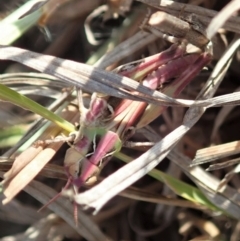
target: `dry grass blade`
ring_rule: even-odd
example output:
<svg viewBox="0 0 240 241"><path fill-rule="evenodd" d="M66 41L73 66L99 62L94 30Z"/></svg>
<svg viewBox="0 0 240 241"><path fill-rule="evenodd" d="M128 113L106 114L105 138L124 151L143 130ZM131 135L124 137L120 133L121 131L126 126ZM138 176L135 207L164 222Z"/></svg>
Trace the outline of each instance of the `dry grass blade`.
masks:
<svg viewBox="0 0 240 241"><path fill-rule="evenodd" d="M207 105L204 105L208 108L211 107L217 107L226 106L239 105L240 103L240 93L238 92L236 93L227 94L212 98L208 99L208 101L207 102L212 101L212 103ZM200 102L202 101L195 102L197 103L207 103L205 102L207 101ZM200 105L196 104L195 106L199 106ZM229 64L230 66L230 63Z"/></svg>
<svg viewBox="0 0 240 241"><path fill-rule="evenodd" d="M199 209L201 210L206 208L200 205L196 204L195 204L189 201L179 199L175 198L172 198L157 194L156 193L145 190L137 189L139 188L130 187L129 188L121 192L119 195L125 197L136 200L148 202L156 203L164 205L174 206L181 207L186 207L195 209Z"/></svg>
<svg viewBox="0 0 240 241"><path fill-rule="evenodd" d="M211 139L213 142L216 137L217 139L217 133L219 129L223 123L226 118L227 118L230 113L236 106L224 106L219 112L217 116L214 121L214 125L211 135ZM240 88L238 88L233 92L239 92L240 90Z"/></svg>
<svg viewBox="0 0 240 241"><path fill-rule="evenodd" d="M220 181L215 177L205 171L201 167L196 166L190 169L189 166L191 164L191 160L185 156L175 150L168 155L168 156L174 163L184 170L184 171L199 187L214 204L218 206L224 210L233 217L240 219L239 213L240 209L238 204L240 199L240 195L235 190L228 186L224 186L223 189ZM221 189L219 193L217 191Z"/></svg>
<svg viewBox="0 0 240 241"><path fill-rule="evenodd" d="M238 204L240 199L240 195L236 191L236 190L231 188L227 186L219 193L217 192L220 182L217 178L208 173L201 168L197 166L193 167L194 168L189 168L192 160L185 156L175 149L169 153L168 158L176 164L180 168L184 171L187 176L193 180L208 198L213 203L228 213L233 217L240 220L240 208Z"/></svg>
<svg viewBox="0 0 240 241"><path fill-rule="evenodd" d="M206 170L209 171L211 171L224 168L230 166L234 165L235 164L239 164L240 162L240 158L236 158L225 162L213 164L209 166Z"/></svg>
<svg viewBox="0 0 240 241"><path fill-rule="evenodd" d="M12 200L27 184L33 180L42 169L51 159L55 154L58 149L60 148L61 144L62 143L59 143L54 145L50 145L38 154L35 158L31 159L29 163L16 175L12 176L12 174L9 181L9 179L5 177L3 184L4 192L3 192L6 197L3 201L3 204L6 204ZM27 159L28 157L28 152L24 153L24 151L21 157L23 157L23 159ZM19 162L18 158L15 162Z"/></svg>
<svg viewBox="0 0 240 241"><path fill-rule="evenodd" d="M0 46L0 58L5 59L14 60L43 72L54 76L64 80L72 86L76 86L92 92L100 92L112 96L151 103L158 105L174 106L177 105L189 106L193 105L196 106L211 107L216 106L237 104L240 103L240 93L235 93L209 99L196 101L176 99L169 97L161 92L152 90L126 77L123 77L113 73L104 71L85 64L81 64L76 62L36 53L18 48ZM127 90L135 90L134 94Z"/></svg>
<svg viewBox="0 0 240 241"><path fill-rule="evenodd" d="M10 205L5 206L1 205L0 208L0 219L11 222L16 223L27 225L30 225L38 220L38 219L43 217L44 216L40 213L37 213L35 208L30 207L26 205L21 204L20 202L16 200L11 200L13 201L8 204ZM0 197L0 201L1 201L5 198L4 197L1 193ZM24 219L22 218L24 215Z"/></svg>
<svg viewBox="0 0 240 241"><path fill-rule="evenodd" d="M79 236L78 235L75 230L70 227L70 226L57 216L55 214L51 214L46 217L42 218L37 222L33 223L24 233L20 233L2 238L1 237L0 241L10 241L8 240L20 241L24 240L25 241L40 241L45 240L43 241L63 240L65 235L66 236L77 238Z"/></svg>
<svg viewBox="0 0 240 241"><path fill-rule="evenodd" d="M109 241L107 240L111 240L103 234L95 223L85 214L82 211L78 210L78 225L77 227L72 216L73 208L71 202L60 196L54 203L49 204L48 208L51 210L67 222L76 232L90 241L95 241L104 240ZM51 198L57 194L57 192L49 187L39 182L33 181L27 186L24 190L39 201L45 205L49 200Z"/></svg>
<svg viewBox="0 0 240 241"><path fill-rule="evenodd" d="M197 151L196 155L192 163L192 166L198 165L203 163L215 161L215 160L233 155L238 154L240 151L240 143L239 141L235 141L235 142L228 143L214 146L202 149Z"/></svg>
<svg viewBox="0 0 240 241"><path fill-rule="evenodd" d="M0 77L1 83L6 85L8 86L16 84L27 84L35 86L44 86L57 88L61 88L68 87L68 85L64 82L52 76L46 74L40 73L10 73L6 74L1 74Z"/></svg>
<svg viewBox="0 0 240 241"><path fill-rule="evenodd" d="M218 29L222 27L225 23L234 13L240 9L240 2L237 0L233 0L228 4L220 11L218 15L216 15L209 25L207 29L206 28L207 37L210 39L217 33Z"/></svg>
<svg viewBox="0 0 240 241"><path fill-rule="evenodd" d="M18 159L14 164L10 170L6 173L5 172L4 176L8 181L6 182L8 182L20 172L24 167L30 163L33 158L34 158L41 152L42 148L41 147L35 148L36 147L31 147L25 151L25 153L20 154L17 159Z"/></svg>
<svg viewBox="0 0 240 241"><path fill-rule="evenodd" d="M156 104L156 98L160 99L157 103L165 104L166 101L176 105L180 104L178 101L163 94L158 91L154 91L150 90L142 85L126 77L123 77L110 72L103 71L88 65L79 63L50 56L40 54L18 48L1 46L0 49L1 55L0 59L7 59L17 61L28 66L36 69L45 73L52 75L68 82L71 86L75 86L86 90L92 92L99 92L110 95L122 98L128 98L133 100L150 101ZM139 92L139 96L137 93L133 94L123 88L130 90L134 90ZM182 100L184 106L188 101Z"/></svg>
<svg viewBox="0 0 240 241"><path fill-rule="evenodd" d="M50 178L54 178L55 179L67 181L67 178L66 173L64 169L64 167L54 164L47 164L41 171L39 174L39 176ZM6 172L11 169L11 168L13 164L14 160L8 159L10 160L5 159L2 161L0 161L0 167L2 171Z"/></svg>
<svg viewBox="0 0 240 241"><path fill-rule="evenodd" d="M226 174L219 184L217 190L219 190L223 189L223 188L234 176L236 174L240 172L240 164L239 164L238 164L235 168ZM235 160L239 163L239 159L238 157L238 160ZM234 161L234 160L230 160L233 161Z"/></svg>

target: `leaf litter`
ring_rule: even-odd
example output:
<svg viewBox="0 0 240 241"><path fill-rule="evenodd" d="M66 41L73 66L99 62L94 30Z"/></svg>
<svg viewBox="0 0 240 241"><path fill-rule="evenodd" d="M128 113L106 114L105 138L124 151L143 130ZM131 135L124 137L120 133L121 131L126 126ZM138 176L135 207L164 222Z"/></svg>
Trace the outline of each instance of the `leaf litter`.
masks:
<svg viewBox="0 0 240 241"><path fill-rule="evenodd" d="M219 182L214 175L208 173L198 166L191 168L189 167L194 156L187 157L176 148L182 137L193 128L207 110L211 107L229 105L239 105L239 92L213 97L221 82L228 73L232 58L239 46L239 41L237 35L214 68L206 83L202 88L196 100L192 101L181 99L175 99L162 94L157 90L150 90L139 83L127 78L93 67L74 62L34 53L29 51L11 47L1 47L1 59L14 60L66 81L72 86L76 86L91 92L95 91L117 97L146 102L156 105L163 104L167 106L190 107L184 116L183 123L159 141L154 146L134 160L107 177L99 184L86 191L70 197L85 208L91 208L96 213L112 198L145 175L160 163L166 156L182 170L217 207L235 219L239 219L239 209L238 205L239 195L235 187L228 187L225 182ZM44 204L57 193L51 189L45 198L44 194L50 188L40 183L32 182L26 186L41 170L62 145L54 142L42 150L42 147L31 147L17 156L12 168L6 175L3 183L4 193L10 201L22 188ZM72 203L66 204L66 199L60 198L53 203L49 204L49 208L61 217L81 235L88 240L109 240L99 228L79 210L78 220L80 229L76 228L72 214ZM238 33L239 29L237 25L239 18L234 16L227 20L233 13L231 4L220 12L206 30L208 38L212 37L220 27ZM139 38L140 34L138 32L135 36L123 42L121 47L116 47L112 52L113 60L106 58L108 62L104 65L105 56L101 58L102 63L98 62L97 66L104 69L108 66L125 58L128 54L120 52L128 44L130 39L134 43L136 36L139 42L144 41L133 52L154 41L157 37L147 33L142 33L146 38ZM183 8L183 13L188 13L188 7L192 6L192 13L199 14L200 21L209 24L216 12L204 9L204 14L195 6L175 3L164 7L164 10L169 9L172 14L176 4L178 11ZM227 145L237 153L233 143L221 142L221 146L214 144L217 151L221 150L224 158L228 158L232 153L226 150ZM202 151L207 161L213 157L209 153L212 147ZM210 236L210 240L221 235L218 231ZM194 236L194 234L188 233L183 234L183 230L179 230L181 235ZM187 220L197 220L189 215ZM16 184L19 184L19 188L14 187L14 178ZM140 235L142 228L136 229ZM36 162L34 156L40 155ZM202 232L206 232L208 228L203 228ZM170 3L163 0L161 4ZM110 57L111 51L105 55ZM54 137L58 133L49 134ZM192 224L200 229L200 225ZM230 3L237 4L237 0ZM194 164L201 164L195 160ZM61 208L67 205L66 210ZM238 4L234 9L239 9ZM41 141L46 138L40 137ZM236 170L229 173L236 173ZM119 56L115 57L119 51ZM226 200L229 204L225 205ZM152 1L143 1L147 3ZM213 158L222 158L218 156Z"/></svg>

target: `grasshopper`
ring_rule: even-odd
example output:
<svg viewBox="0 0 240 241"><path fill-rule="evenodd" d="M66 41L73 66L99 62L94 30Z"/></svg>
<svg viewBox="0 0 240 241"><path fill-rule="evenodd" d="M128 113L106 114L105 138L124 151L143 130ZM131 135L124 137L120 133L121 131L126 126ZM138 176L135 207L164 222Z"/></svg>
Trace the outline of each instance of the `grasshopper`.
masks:
<svg viewBox="0 0 240 241"><path fill-rule="evenodd" d="M65 190L72 184L76 193L82 185L92 185L97 179L98 174L103 164L102 160L106 157L112 155L114 151L120 150L122 144L120 139L123 139L123 134L119 135L115 127L120 123L117 118L116 121L112 118L118 116L120 106L116 108L117 112L115 112L107 102L108 101L108 97L98 93L93 93L90 100L89 108L86 108L83 103L83 96L81 90L77 90L80 116L79 123L80 127L78 131L70 133L68 137L62 136L58 136L54 139L45 141L45 144L49 144L53 142L67 142L70 147L66 152L64 160L64 165L68 178L67 185L62 189ZM175 58L183 56L183 49L176 45L163 52L130 64L126 68L126 65L114 70L123 75L132 77L140 81L146 76L154 70ZM49 201L46 206L57 198L61 193ZM96 143L96 139L97 135L101 137L97 145ZM89 153L89 149L93 149L93 153Z"/></svg>
<svg viewBox="0 0 240 241"><path fill-rule="evenodd" d="M126 131L134 125L136 121L142 114L147 107L147 103L143 102L136 102L129 100L122 100L119 105L115 107L114 112L107 102L107 97L96 93L93 93L88 109L83 106L82 94L79 89L79 96L80 126L79 131L70 133L68 137L56 137L52 142L61 141L69 143L70 147L66 152L64 164L68 177L68 181L63 190L66 190L72 184L76 193L82 185L90 185L95 182L103 164L102 160L106 157L110 156L116 151L120 151L122 144L122 140L126 139L125 136ZM157 55L145 59L138 62L130 63L129 67L123 66L115 70L127 76L134 77L146 86L152 89L159 88L173 77L178 76L190 63L195 61L198 56L198 54L183 56L184 50L180 47L176 45ZM96 136L100 136L100 141L96 143ZM88 153L92 146L93 152ZM55 196L50 202L54 201L56 198ZM138 76L139 72L143 74ZM51 143L50 141L46 143Z"/></svg>
<svg viewBox="0 0 240 241"><path fill-rule="evenodd" d="M79 131L71 132L68 137L62 136L58 136L54 139L45 141L45 144L49 144L53 142L66 142L71 146L66 152L64 160L64 165L68 177L68 181L62 191L67 190L72 185L75 193L77 193L79 188L83 185L90 185L97 181L96 180L101 168L103 159L116 150L120 150L121 143L117 135L112 132L106 132L103 127L106 122L110 120L109 114L112 110L108 105L103 95L95 93L93 94L88 109L83 104L82 90L77 90L78 94L78 98L80 115L80 126ZM46 207L60 196L63 192L60 192L45 205L40 210ZM99 143L96 149L96 135L103 136ZM74 213L75 221L77 224L77 214L76 216L77 207L74 203ZM88 153L92 144L93 142L93 153Z"/></svg>
<svg viewBox="0 0 240 241"><path fill-rule="evenodd" d="M71 133L68 137L57 137L54 141L63 141L68 142L70 146L65 155L64 164L68 177L68 181L63 190L68 189L72 184L76 194L82 185L90 185L95 182L103 164L103 159L112 155L121 149L122 143L126 139L126 131L135 125L148 106L146 102L137 102L129 100L122 100L114 109L107 103L112 100L107 96L102 95L98 93L93 93L88 109L83 104L82 90L78 90L78 97L80 116L79 122L80 126L79 131ZM183 72L187 71L188 67L194 64L195 71L193 75L189 76L185 83L181 83L172 95L176 96L191 79L209 62L211 58L199 53L187 55L185 45L179 40L168 49L158 54L120 67L115 70L118 74L129 77L138 81L144 85L154 90L159 89L164 89L164 85L174 78L180 76ZM161 112L158 110L157 114L149 119L154 120L166 107L161 107ZM49 201L47 205L58 197L61 193ZM188 34L187 32L181 36L182 39ZM190 37L186 40L194 43ZM100 137L100 140L97 142L96 136ZM92 146L93 152L88 153ZM198 32L197 36L202 33ZM199 57L202 61L198 61Z"/></svg>

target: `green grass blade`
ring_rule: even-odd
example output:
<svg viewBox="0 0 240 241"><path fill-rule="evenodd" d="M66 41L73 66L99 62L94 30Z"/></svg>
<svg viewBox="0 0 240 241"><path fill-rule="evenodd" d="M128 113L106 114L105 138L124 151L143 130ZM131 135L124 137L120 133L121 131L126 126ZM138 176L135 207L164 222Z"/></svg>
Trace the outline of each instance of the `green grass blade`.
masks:
<svg viewBox="0 0 240 241"><path fill-rule="evenodd" d="M223 211L210 202L201 191L197 188L181 181L156 169L154 169L147 174L160 181L165 183L170 188L178 195L188 200L205 206L214 211L219 211L223 212ZM119 153L114 154L116 157L127 163L132 161L133 159L128 156L124 154L119 152Z"/></svg>
<svg viewBox="0 0 240 241"><path fill-rule="evenodd" d="M25 133L26 132L26 128L25 128L21 125L14 126L6 127L5 128L0 130L0 148L6 148L15 145L22 137Z"/></svg>
<svg viewBox="0 0 240 241"><path fill-rule="evenodd" d="M1 36L0 41L0 45L9 45L24 34L24 33L36 23L42 14L41 8L28 15L23 18L19 19L22 15L24 15L35 3L36 5L36 0L32 0L27 2L27 3L23 5L0 22L0 30Z"/></svg>
<svg viewBox="0 0 240 241"><path fill-rule="evenodd" d="M25 109L27 109L49 120L65 130L69 132L71 132L75 130L74 125L73 125L59 116L55 114L39 104L23 95L20 94L4 85L0 84L0 98L1 100L10 102Z"/></svg>
<svg viewBox="0 0 240 241"><path fill-rule="evenodd" d="M199 189L193 186L183 182L177 179L158 170L154 169L148 174L151 176L157 179L158 180L162 180L170 189L174 191L174 193L188 200L205 206L215 211L221 211L221 210L211 203Z"/></svg>

